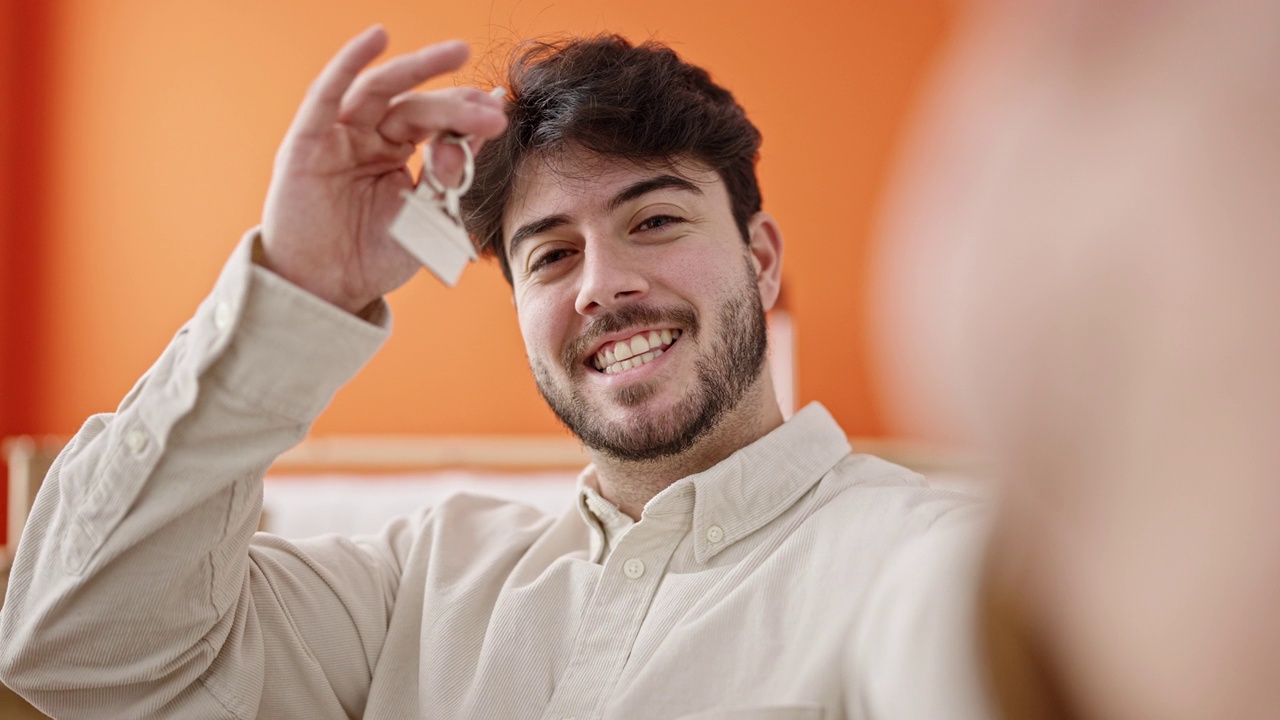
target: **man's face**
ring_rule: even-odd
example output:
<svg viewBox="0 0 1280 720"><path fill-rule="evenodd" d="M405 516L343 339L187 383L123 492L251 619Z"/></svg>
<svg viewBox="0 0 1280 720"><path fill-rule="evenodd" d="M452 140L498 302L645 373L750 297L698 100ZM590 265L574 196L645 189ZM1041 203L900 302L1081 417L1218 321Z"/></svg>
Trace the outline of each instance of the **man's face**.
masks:
<svg viewBox="0 0 1280 720"><path fill-rule="evenodd" d="M520 326L537 386L555 413L588 446L623 460L657 459L685 451L722 420L760 379L765 360L765 329L759 269L762 257L749 249L733 219L726 187L714 171L695 163L655 166L613 162L581 153L526 162L503 224ZM764 284L770 305L776 297L776 252L763 260L773 270Z"/></svg>

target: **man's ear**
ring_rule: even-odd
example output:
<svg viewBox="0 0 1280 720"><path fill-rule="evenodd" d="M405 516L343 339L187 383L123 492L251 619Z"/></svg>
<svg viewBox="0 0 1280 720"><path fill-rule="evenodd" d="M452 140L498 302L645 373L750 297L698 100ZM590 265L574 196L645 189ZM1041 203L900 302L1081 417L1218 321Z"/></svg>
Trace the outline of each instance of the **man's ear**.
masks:
<svg viewBox="0 0 1280 720"><path fill-rule="evenodd" d="M782 253L784 244L780 228L770 214L762 211L753 216L748 225L748 248L764 311L771 310L780 293Z"/></svg>

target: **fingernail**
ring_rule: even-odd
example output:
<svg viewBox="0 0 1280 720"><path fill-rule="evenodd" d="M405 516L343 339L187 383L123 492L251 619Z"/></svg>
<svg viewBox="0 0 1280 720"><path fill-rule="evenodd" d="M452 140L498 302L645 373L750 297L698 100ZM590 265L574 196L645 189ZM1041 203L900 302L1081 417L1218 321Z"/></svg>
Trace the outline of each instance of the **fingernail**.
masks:
<svg viewBox="0 0 1280 720"><path fill-rule="evenodd" d="M501 111L504 109L504 104L501 99L505 93L505 89L500 87L492 90L486 94L475 94L471 95L471 99L481 106Z"/></svg>

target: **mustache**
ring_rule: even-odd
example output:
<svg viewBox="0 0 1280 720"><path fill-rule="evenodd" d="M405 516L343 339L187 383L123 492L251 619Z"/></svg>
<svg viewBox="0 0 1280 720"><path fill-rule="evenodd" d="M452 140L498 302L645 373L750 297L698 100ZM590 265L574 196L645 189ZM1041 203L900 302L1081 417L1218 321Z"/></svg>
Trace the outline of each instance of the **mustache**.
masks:
<svg viewBox="0 0 1280 720"><path fill-rule="evenodd" d="M562 366L571 374L577 366L579 360L600 337L643 325L668 325L681 328L684 333L696 338L699 330L697 315L691 307L685 306L666 308L661 308L649 305L628 305L616 310L597 316L590 321L579 337L567 346L561 356Z"/></svg>

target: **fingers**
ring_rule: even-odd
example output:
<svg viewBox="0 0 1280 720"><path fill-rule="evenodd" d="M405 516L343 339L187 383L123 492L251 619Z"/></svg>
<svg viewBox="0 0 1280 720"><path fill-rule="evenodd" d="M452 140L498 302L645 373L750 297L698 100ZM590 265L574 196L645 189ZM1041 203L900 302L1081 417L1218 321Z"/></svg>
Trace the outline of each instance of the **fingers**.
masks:
<svg viewBox="0 0 1280 720"><path fill-rule="evenodd" d="M397 97L377 127L378 133L389 142L415 144L443 131L451 131L461 135L470 135L482 140L494 137L505 129L507 120L500 101L474 88L452 88L426 93L413 93Z"/></svg>
<svg viewBox="0 0 1280 720"><path fill-rule="evenodd" d="M385 49L388 40L385 30L379 25L366 30L348 42L329 62L321 73L311 85L294 119L293 132L304 134L325 131L337 120L344 95L362 69L375 59Z"/></svg>
<svg viewBox="0 0 1280 720"><path fill-rule="evenodd" d="M394 98L411 90L425 81L443 73L459 69L466 62L470 49L461 41L454 40L429 46L418 51L391 59L382 65L359 76L346 94L337 117L344 122L359 127L371 128L380 122Z"/></svg>

